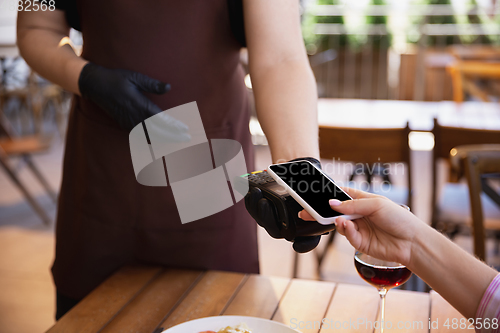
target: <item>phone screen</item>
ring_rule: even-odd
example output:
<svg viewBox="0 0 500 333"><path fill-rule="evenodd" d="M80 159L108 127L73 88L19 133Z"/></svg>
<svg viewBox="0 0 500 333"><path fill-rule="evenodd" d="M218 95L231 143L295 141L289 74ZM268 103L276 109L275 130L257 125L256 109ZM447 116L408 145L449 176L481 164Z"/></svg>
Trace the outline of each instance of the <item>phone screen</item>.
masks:
<svg viewBox="0 0 500 333"><path fill-rule="evenodd" d="M293 162L270 166L270 169L277 175L305 201L321 216L325 218L343 215L332 209L329 204L329 199L337 199L341 201L350 200L350 197L338 187L327 177L310 163L305 161Z"/></svg>

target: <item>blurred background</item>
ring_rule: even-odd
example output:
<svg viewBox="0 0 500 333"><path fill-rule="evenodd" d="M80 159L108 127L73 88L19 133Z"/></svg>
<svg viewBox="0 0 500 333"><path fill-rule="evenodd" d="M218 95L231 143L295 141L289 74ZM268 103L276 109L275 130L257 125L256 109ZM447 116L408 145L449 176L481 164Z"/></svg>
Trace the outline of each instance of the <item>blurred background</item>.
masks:
<svg viewBox="0 0 500 333"><path fill-rule="evenodd" d="M493 266L500 267L499 243L500 231L499 161L500 157L500 8L494 0L301 0L301 19L304 41L317 82L322 168L339 183L383 194L398 202L409 205L416 215L451 238L461 246ZM18 53L15 36L16 10L0 4L0 323L0 332L44 331L54 323L55 293L50 274L54 251L54 226L58 189L60 185L65 132L71 95L32 72ZM332 235L324 236L318 250L300 256L294 253L289 242L270 238L265 231L259 228L261 273L267 275L308 278L364 284L354 269L352 248L343 237ZM267 143L254 112L250 124L257 160L256 170L265 169L271 160ZM80 34L72 29L71 44L78 53L83 42ZM410 289L425 290L424 284L416 279L405 285ZM241 50L241 62L246 69L248 61L246 49ZM251 78L248 74L244 80L252 101Z"/></svg>

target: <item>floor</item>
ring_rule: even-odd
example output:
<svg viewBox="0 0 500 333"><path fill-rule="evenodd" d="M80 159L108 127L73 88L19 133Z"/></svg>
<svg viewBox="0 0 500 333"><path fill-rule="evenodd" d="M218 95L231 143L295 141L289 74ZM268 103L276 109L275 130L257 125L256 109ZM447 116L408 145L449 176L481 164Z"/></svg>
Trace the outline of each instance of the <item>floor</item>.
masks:
<svg viewBox="0 0 500 333"><path fill-rule="evenodd" d="M54 289L50 273L54 250L54 226L44 226L25 202L22 196L6 176L4 172L0 172L0 328L1 333L20 332L39 332L47 330L54 322ZM259 227L259 237L261 268L262 274L288 277L292 275L292 267L294 255L289 242L270 238L264 230ZM364 284L355 271L353 264L353 249L345 239L338 235L328 252L322 272L322 278L339 282ZM413 153L413 170L419 170L415 175L415 200L413 212L423 220L429 221L430 211L430 173L431 167L430 152L417 151ZM60 184L63 143L58 139L48 154L37 156L35 160L54 188L58 188ZM20 172L21 178L54 218L56 208L24 167ZM314 279L318 278L316 267L315 252L300 255L299 268L299 277ZM339 183L345 182L345 165L322 160L324 169ZM270 155L267 146L258 146L257 151L257 169L265 168L270 162ZM396 175L392 178L397 187L404 187L404 174ZM471 246L470 238L464 237L457 240L461 245L470 250ZM493 244L489 244L490 253Z"/></svg>
<svg viewBox="0 0 500 333"><path fill-rule="evenodd" d="M54 226L44 226L26 203L22 195L1 170L0 175L0 332L4 333L13 332L41 332L47 330L54 322L55 300L55 293L50 272L50 267L53 260L54 248ZM57 189L60 185L63 144L59 139L54 145L49 153L35 157L35 161L52 186ZM25 167L20 170L20 177L28 186L51 217L55 217L55 206L45 194L42 189ZM19 165L19 161L13 161L14 166Z"/></svg>

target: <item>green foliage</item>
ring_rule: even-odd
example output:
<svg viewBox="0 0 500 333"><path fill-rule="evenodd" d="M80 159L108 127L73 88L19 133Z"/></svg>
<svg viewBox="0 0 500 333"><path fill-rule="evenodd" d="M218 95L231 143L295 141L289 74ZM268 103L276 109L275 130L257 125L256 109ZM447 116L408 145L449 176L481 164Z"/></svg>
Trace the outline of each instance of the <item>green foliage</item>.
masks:
<svg viewBox="0 0 500 333"><path fill-rule="evenodd" d="M315 16L309 13L306 13L302 23L302 28L304 40L309 53L311 54L323 51L331 48L331 43L335 47L345 46L348 43L346 34L338 35L316 35L314 31L314 27L317 23L336 24L344 24L344 18L341 16ZM339 5L339 0L317 0L316 5Z"/></svg>
<svg viewBox="0 0 500 333"><path fill-rule="evenodd" d="M373 47L378 48L389 48L392 42L392 35L388 31L386 35L379 35L367 36L367 41L372 43ZM366 16L366 23L369 24L383 25L387 26L387 16ZM386 5L386 0L371 0L369 5Z"/></svg>
<svg viewBox="0 0 500 333"><path fill-rule="evenodd" d="M429 16L420 17L416 20L415 24L456 24L456 20L454 15L443 15L433 16L429 15ZM432 36L427 36L427 46L448 45L455 44L461 40L458 36L449 36L442 37ZM451 5L451 0L426 0L421 4L434 5Z"/></svg>
<svg viewBox="0 0 500 333"><path fill-rule="evenodd" d="M492 42L488 35L481 35L479 36L463 36L463 38L462 39L464 43L469 44L469 43L476 44L492 44ZM476 14L470 13L468 13L467 18L468 23L473 24L482 24L483 20ZM478 7L477 2L474 0L470 0L469 3L471 9L477 9Z"/></svg>
<svg viewBox="0 0 500 333"><path fill-rule="evenodd" d="M317 48L316 44L318 40L318 36L315 33L315 27L316 21L315 16L310 13L303 13L302 22L302 33L305 45L308 50L308 53L315 54Z"/></svg>
<svg viewBox="0 0 500 333"><path fill-rule="evenodd" d="M316 22L319 23L342 24L344 24L344 18L341 16L317 16L316 18ZM317 0L317 5L339 5L339 1L337 0Z"/></svg>
<svg viewBox="0 0 500 333"><path fill-rule="evenodd" d="M427 18L426 22L430 24L455 24L456 20L454 16L427 16ZM428 0L426 4L433 5L451 5L451 4L450 0Z"/></svg>
<svg viewBox="0 0 500 333"><path fill-rule="evenodd" d="M367 16L366 19L366 23L369 24L387 24L387 17L385 16ZM386 5L386 4L385 0L371 0L370 5Z"/></svg>

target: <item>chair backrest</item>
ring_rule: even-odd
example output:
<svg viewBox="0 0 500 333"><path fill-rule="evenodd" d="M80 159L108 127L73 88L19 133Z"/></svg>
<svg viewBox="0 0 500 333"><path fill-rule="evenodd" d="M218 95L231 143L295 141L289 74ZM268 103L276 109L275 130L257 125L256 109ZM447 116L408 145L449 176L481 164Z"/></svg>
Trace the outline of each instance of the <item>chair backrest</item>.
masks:
<svg viewBox="0 0 500 333"><path fill-rule="evenodd" d="M434 119L434 126L432 131L435 143L433 150L432 169L432 225L435 227L437 223L437 166L439 159L445 159L449 161L450 155L450 151L455 147L463 145L482 144L489 144L500 143L500 130L490 130L452 127L442 126L438 123L437 119Z"/></svg>
<svg viewBox="0 0 500 333"><path fill-rule="evenodd" d="M410 131L408 123L405 128L353 128L320 126L319 131L319 140L320 154L321 158L330 159L337 159L359 163L379 163L404 162L409 163L410 159L410 153L408 137Z"/></svg>
<svg viewBox="0 0 500 333"><path fill-rule="evenodd" d="M450 150L455 147L463 145L478 144L487 144L496 143L500 144L500 130L488 130L480 129L464 128L441 126L436 119L434 119L434 126L432 132L434 135L435 145L433 151L434 159L442 158L449 159Z"/></svg>
<svg viewBox="0 0 500 333"><path fill-rule="evenodd" d="M319 127L319 145L321 158L348 161L356 163L365 163L369 164L402 162L406 164L408 189L407 203L411 208L412 198L411 165L410 158L409 135L410 130L408 122L404 128L353 128L322 126Z"/></svg>
<svg viewBox="0 0 500 333"><path fill-rule="evenodd" d="M482 184L481 176L485 174L500 173L500 149L495 150L469 151L466 152L464 160L465 172L469 189L472 218L474 245L474 254L482 260L485 260L485 237L484 218L481 200Z"/></svg>

